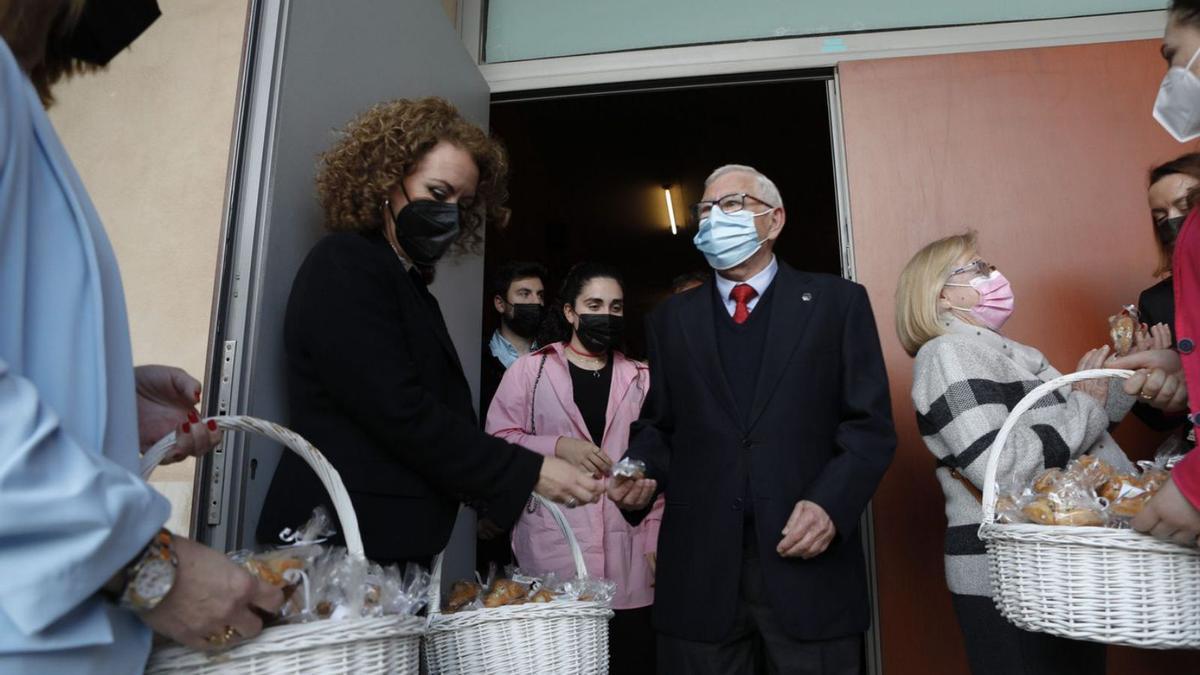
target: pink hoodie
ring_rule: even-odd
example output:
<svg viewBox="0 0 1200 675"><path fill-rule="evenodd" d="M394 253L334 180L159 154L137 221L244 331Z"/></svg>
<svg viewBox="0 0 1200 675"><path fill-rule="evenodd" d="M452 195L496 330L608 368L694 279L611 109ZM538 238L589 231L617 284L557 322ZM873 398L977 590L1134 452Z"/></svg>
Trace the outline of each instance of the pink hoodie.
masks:
<svg viewBox="0 0 1200 675"><path fill-rule="evenodd" d="M551 457L560 436L591 441L585 422L573 399L573 388L563 343L555 343L519 359L506 371L487 414L486 432ZM600 503L563 510L579 542L589 575L611 579L618 584L613 609L629 609L647 606L653 603L653 577L646 554L657 550L657 538L664 503L661 495L648 517L637 528L629 525L613 502L603 497ZM602 449L615 464L627 450L630 424L638 418L649 387L649 368L613 351L613 372ZM521 568L540 573L553 572L561 578L575 578L574 566L565 539L551 517L540 507L523 513L513 532L513 549ZM547 360L536 390L536 402L531 400L543 353ZM537 436L530 434L531 404Z"/></svg>

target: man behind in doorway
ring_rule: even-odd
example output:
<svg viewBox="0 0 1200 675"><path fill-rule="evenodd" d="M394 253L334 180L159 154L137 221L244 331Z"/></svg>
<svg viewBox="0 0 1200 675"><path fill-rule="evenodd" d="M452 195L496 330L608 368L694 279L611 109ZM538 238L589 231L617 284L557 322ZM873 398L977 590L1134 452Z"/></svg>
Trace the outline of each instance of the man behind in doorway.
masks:
<svg viewBox="0 0 1200 675"><path fill-rule="evenodd" d="M676 276L672 281L672 294L677 295L701 286L708 281L712 276L708 273L696 271L683 274Z"/></svg>
<svg viewBox="0 0 1200 675"><path fill-rule="evenodd" d="M481 367L481 386L480 419L486 419L491 402L506 370L521 356L527 354L536 347L535 339L545 315L545 284L547 272L544 266L534 262L511 261L501 265L493 276L490 286L493 305L500 318L500 324L489 340L484 343ZM478 523L477 534L476 567L485 576L493 562L501 570L512 561L509 532L498 529L490 520L484 519Z"/></svg>
<svg viewBox="0 0 1200 675"><path fill-rule="evenodd" d="M643 518L656 493L666 491L666 505L660 533L654 621L658 636L658 671L675 675L776 673L857 675L863 668L863 633L870 625L867 582L858 522L893 456L896 444L886 372L873 316L865 288L837 277L799 271L776 259L772 249L786 222L781 196L772 181L751 167L729 164L707 178L703 200L694 207L700 226L694 242L716 272L715 283L668 299L648 316L646 332L651 372L649 394L640 419L632 425L628 457L646 463L645 478L612 478L607 491L633 523Z"/></svg>

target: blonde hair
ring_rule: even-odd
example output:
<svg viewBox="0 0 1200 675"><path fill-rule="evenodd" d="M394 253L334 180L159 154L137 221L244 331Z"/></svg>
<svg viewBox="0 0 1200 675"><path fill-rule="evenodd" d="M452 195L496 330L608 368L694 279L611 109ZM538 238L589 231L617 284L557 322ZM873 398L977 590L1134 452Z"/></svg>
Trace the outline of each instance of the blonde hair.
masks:
<svg viewBox="0 0 1200 675"><path fill-rule="evenodd" d="M939 322L938 300L941 290L957 262L966 254L977 251L977 236L974 231L943 238L928 244L914 255L906 265L900 276L896 294L896 330L901 343L907 353L912 357L927 342L945 333L944 328Z"/></svg>

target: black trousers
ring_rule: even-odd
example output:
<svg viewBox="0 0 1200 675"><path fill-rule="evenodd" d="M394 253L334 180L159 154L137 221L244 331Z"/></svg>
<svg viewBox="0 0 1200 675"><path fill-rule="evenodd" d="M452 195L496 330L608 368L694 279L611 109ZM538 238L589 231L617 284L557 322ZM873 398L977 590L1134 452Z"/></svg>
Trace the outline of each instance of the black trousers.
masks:
<svg viewBox="0 0 1200 675"><path fill-rule="evenodd" d="M609 672L613 675L652 675L656 672L655 637L651 619L652 607L647 607L623 610L615 610L613 619L609 622L609 642L610 664Z"/></svg>
<svg viewBox="0 0 1200 675"><path fill-rule="evenodd" d="M751 522L747 522L738 604L732 633L728 639L717 643L696 642L660 633L658 637L658 672L667 675L755 675L762 673L785 675L860 675L863 671L863 643L861 634L832 640L804 641L791 638L781 628L768 601L768 595L762 576L756 540ZM613 670L614 675L620 675L621 671Z"/></svg>
<svg viewBox="0 0 1200 675"><path fill-rule="evenodd" d="M1102 644L1078 641L1020 629L1004 619L990 597L963 595L952 595L952 600L964 638L970 668L973 675L1104 675L1106 670L1106 648Z"/></svg>

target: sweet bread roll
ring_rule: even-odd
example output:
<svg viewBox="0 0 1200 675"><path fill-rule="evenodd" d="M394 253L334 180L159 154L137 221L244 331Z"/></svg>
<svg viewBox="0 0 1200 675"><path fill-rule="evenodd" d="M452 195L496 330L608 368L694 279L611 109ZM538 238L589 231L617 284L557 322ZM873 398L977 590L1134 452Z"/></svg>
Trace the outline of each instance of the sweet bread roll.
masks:
<svg viewBox="0 0 1200 675"><path fill-rule="evenodd" d="M290 584L284 577L285 572L292 569L303 569L304 561L296 558L286 558L280 557L271 559L251 558L245 561L244 566L253 575L266 582L275 586L282 587Z"/></svg>
<svg viewBox="0 0 1200 675"><path fill-rule="evenodd" d="M1046 470L1035 479L1032 487L1034 491L1039 494L1047 494L1052 491L1063 473L1059 468L1052 468Z"/></svg>
<svg viewBox="0 0 1200 675"><path fill-rule="evenodd" d="M457 581L452 585L446 605L447 612L456 612L475 601L479 596L481 592L481 586L477 583L469 581Z"/></svg>
<svg viewBox="0 0 1200 675"><path fill-rule="evenodd" d="M1101 459L1088 455L1084 455L1071 464L1067 473L1091 489L1096 489L1118 475L1115 469Z"/></svg>
<svg viewBox="0 0 1200 675"><path fill-rule="evenodd" d="M1105 520L1103 514L1098 510L1086 508L1074 508L1060 511L1055 514L1055 522L1052 524L1067 526L1099 526L1105 524Z"/></svg>
<svg viewBox="0 0 1200 675"><path fill-rule="evenodd" d="M1153 495L1149 492L1144 492L1139 495L1114 501L1109 504L1109 512L1120 517L1131 518L1139 514Z"/></svg>
<svg viewBox="0 0 1200 675"><path fill-rule="evenodd" d="M528 593L528 586L509 579L496 579L483 602L485 608L492 608L515 604L520 604L524 602Z"/></svg>
<svg viewBox="0 0 1200 675"><path fill-rule="evenodd" d="M1048 499L1044 497L1033 500L1022 508L1022 513L1032 521L1036 523L1048 525L1055 524L1055 511L1054 504Z"/></svg>

